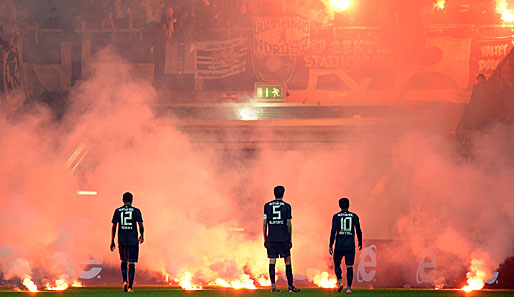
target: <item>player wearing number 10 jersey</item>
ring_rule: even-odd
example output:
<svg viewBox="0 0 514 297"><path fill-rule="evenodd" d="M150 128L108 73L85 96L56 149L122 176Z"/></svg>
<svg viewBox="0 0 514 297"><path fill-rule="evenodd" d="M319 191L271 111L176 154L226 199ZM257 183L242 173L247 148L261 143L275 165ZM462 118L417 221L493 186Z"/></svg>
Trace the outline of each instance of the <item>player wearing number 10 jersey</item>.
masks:
<svg viewBox="0 0 514 297"><path fill-rule="evenodd" d="M288 292L299 292L299 290L293 286L293 279L290 250L292 246L292 225L291 206L287 203L282 201L285 190L284 186L278 186L274 188L274 195L276 199L265 204L264 209L264 218L263 225L264 245L267 250L268 258L270 259L269 270L272 287L271 291L276 292L278 291L275 284L275 270L276 258L280 257L284 258L286 267L286 275L288 282Z"/></svg>
<svg viewBox="0 0 514 297"><path fill-rule="evenodd" d="M351 293L351 288L353 277L353 267L355 256L355 233L357 234L359 250L362 249L362 232L360 226L359 217L354 213L348 211L349 205L349 200L346 198L340 198L339 203L341 210L333 216L330 237L329 252L334 258L335 273L339 283L338 292L343 291L343 285L341 265L342 258L344 257L347 270L347 293ZM332 249L335 240L335 250Z"/></svg>
<svg viewBox="0 0 514 297"><path fill-rule="evenodd" d="M111 244L110 248L113 252L115 248L114 238L115 240L116 230L118 230L118 245L121 262L121 269L123 280L123 290L126 292L133 292L133 284L135 273L135 264L138 260L139 250L139 244L144 242L144 231L142 215L140 210L132 206L133 196L131 193L127 192L123 194L123 206L115 210L112 220ZM138 239L138 225L140 235ZM128 271L128 283L127 280L127 269ZM127 261L128 263L128 270L127 267Z"/></svg>

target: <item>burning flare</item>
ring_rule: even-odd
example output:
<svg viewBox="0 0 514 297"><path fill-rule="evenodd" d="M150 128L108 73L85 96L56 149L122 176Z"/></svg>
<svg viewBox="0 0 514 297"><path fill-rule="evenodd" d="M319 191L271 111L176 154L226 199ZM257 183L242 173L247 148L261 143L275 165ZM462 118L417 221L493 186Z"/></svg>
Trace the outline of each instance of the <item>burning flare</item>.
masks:
<svg viewBox="0 0 514 297"><path fill-rule="evenodd" d="M172 283L170 281L170 275L163 270L163 272L162 273L165 278L165 281L167 285L171 285Z"/></svg>
<svg viewBox="0 0 514 297"><path fill-rule="evenodd" d="M312 280L318 287L325 288L336 288L337 286L337 279L329 277L329 273L324 271L315 275L314 276Z"/></svg>
<svg viewBox="0 0 514 297"><path fill-rule="evenodd" d="M501 17L502 21L506 23L510 23L514 22L514 14L508 10L506 9L504 10L503 11Z"/></svg>
<svg viewBox="0 0 514 297"><path fill-rule="evenodd" d="M59 279L55 281L55 285L50 284L46 284L45 289L46 287L46 290L58 291L62 291L67 289L69 287L68 283L65 280Z"/></svg>
<svg viewBox="0 0 514 297"><path fill-rule="evenodd" d="M80 287L84 287L84 285L79 281L74 281L72 285L70 286L73 287L77 288Z"/></svg>
<svg viewBox="0 0 514 297"><path fill-rule="evenodd" d="M514 16L512 12L513 11L508 10L507 5L508 5L507 0L497 0L496 3L496 12L500 14L501 14L501 18L502 22L506 23L510 23L514 22Z"/></svg>
<svg viewBox="0 0 514 297"><path fill-rule="evenodd" d="M26 287L28 291L33 292L39 292L37 287L35 283L29 278L31 277L25 277L22 282L25 287Z"/></svg>
<svg viewBox="0 0 514 297"><path fill-rule="evenodd" d="M335 12L339 12L346 11L349 7L351 4L351 0L330 0L330 6L333 10Z"/></svg>
<svg viewBox="0 0 514 297"><path fill-rule="evenodd" d="M472 259L470 267L470 271L466 274L467 280L468 285L464 286L461 290L468 292L475 290L479 290L483 288L487 279L487 274L484 268L485 264L483 260Z"/></svg>
<svg viewBox="0 0 514 297"><path fill-rule="evenodd" d="M175 279L175 281L185 290L189 290L187 291L194 290L201 290L202 288L202 286L193 284L192 281L192 277L193 277L192 273L188 271L184 271L184 272L180 274L179 278Z"/></svg>
<svg viewBox="0 0 514 297"><path fill-rule="evenodd" d="M250 279L249 275L244 274L240 276L239 280L234 280L229 282L223 279L219 278L217 279L213 282L209 283L209 285L218 286L236 289L249 289L253 290L257 289L254 283L254 280Z"/></svg>
<svg viewBox="0 0 514 297"><path fill-rule="evenodd" d="M270 279L264 276L260 276L257 280L258 284L263 287L267 286L271 286L271 282Z"/></svg>
<svg viewBox="0 0 514 297"><path fill-rule="evenodd" d="M438 10L443 10L445 7L445 0L436 0L434 4L433 4L435 9Z"/></svg>

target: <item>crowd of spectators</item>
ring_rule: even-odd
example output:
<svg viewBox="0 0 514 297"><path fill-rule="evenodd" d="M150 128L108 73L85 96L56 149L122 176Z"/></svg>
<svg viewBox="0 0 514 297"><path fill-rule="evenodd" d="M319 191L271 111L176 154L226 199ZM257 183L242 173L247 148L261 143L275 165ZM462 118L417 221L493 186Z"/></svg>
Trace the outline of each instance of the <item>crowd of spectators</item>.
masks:
<svg viewBox="0 0 514 297"><path fill-rule="evenodd" d="M62 64L62 41L71 42L72 70L72 81L80 80L84 41L90 42L91 53L109 44L116 46L124 57L135 63L156 63L155 76L162 75L166 41L184 44L199 40L223 39L246 36L251 37L251 19L255 12L255 5L259 0L0 0L0 54L11 48L20 41L23 46L21 58L26 62L37 64Z"/></svg>
<svg viewBox="0 0 514 297"><path fill-rule="evenodd" d="M251 37L251 20L255 13L257 0L0 0L0 48L7 49L21 40L24 62L39 64L61 64L61 41L71 42L72 50L73 80L80 80L83 41L89 41L92 53L110 44L119 49L127 60L137 63L156 63L156 75L161 72L165 53L165 42L169 41L187 44L194 41L243 37Z"/></svg>
<svg viewBox="0 0 514 297"><path fill-rule="evenodd" d="M190 42L195 40L251 36L252 17L259 15L299 15L310 19L314 25L330 22L322 0L291 0L287 1L259 0L53 0L0 0L0 25L4 31L0 38L0 45L13 36L18 36L38 42L39 33L61 33L63 38L73 39L82 38L86 33L89 38L94 34L102 34L112 39L145 38L149 40L173 40L183 42ZM350 13L336 14L335 23L341 25L382 25L379 15L387 15L381 18L389 21L401 19L402 12L407 16L418 16L425 9L419 5L404 5L404 3L419 3L414 1L398 0L393 3L400 3L396 7L386 0L375 1L369 0L361 0L364 6L379 5L381 14L364 9L355 9ZM441 12L428 5L433 17L445 14L446 10ZM69 9L64 13L62 6L66 2ZM452 8L448 4L448 11ZM28 45L33 41L27 41Z"/></svg>
<svg viewBox="0 0 514 297"><path fill-rule="evenodd" d="M203 38L209 34L231 30L244 30L249 31L251 27L251 18L247 0L125 0L85 0L76 2L75 8L69 17L65 17L58 7L41 7L37 0L33 0L33 8L26 0L22 6L13 0L0 0L0 25L3 29L3 39L14 35L27 35L33 31L48 32L55 32L62 31L62 35L69 37L75 34L94 33L133 33L132 35L141 37L141 34L157 35L165 39L189 42L197 38ZM32 14L35 6L43 9L47 14L46 18L38 20Z"/></svg>

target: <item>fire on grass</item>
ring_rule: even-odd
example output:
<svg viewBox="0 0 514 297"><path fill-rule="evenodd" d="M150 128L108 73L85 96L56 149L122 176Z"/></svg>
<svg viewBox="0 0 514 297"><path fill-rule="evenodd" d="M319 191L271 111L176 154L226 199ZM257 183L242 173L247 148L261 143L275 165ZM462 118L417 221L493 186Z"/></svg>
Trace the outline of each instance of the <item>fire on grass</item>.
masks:
<svg viewBox="0 0 514 297"><path fill-rule="evenodd" d="M266 276L262 275L254 279L249 275L243 274L237 279L228 279L218 278L205 284L209 285L207 286L230 288L238 290L239 289L243 289L256 290L258 286L262 287L271 286L271 281ZM192 273L188 271L182 271L174 280L175 284L177 284L183 289L187 291L200 290L204 288L202 284L195 284ZM170 276L166 272L162 272L168 285L173 285L173 281L170 281Z"/></svg>
<svg viewBox="0 0 514 297"><path fill-rule="evenodd" d="M225 279L219 277L212 281L203 283L208 286L215 287L231 288L237 290L242 289L255 290L259 287L267 287L271 286L271 281L267 276L262 275L255 277L243 273L236 279ZM199 283L195 283L193 273L186 271L182 271L178 276L172 280L167 272L163 272L163 276L165 277L166 284L171 285L178 284L183 289L187 291L200 290L204 289L203 285ZM330 276L329 272L316 270L309 279L312 283L321 288L333 289L337 287L337 278Z"/></svg>
<svg viewBox="0 0 514 297"><path fill-rule="evenodd" d="M225 280L221 278L219 278L214 281L209 283L209 285L213 286L217 286L236 289L249 289L254 290L258 288L255 285L254 280L251 279L249 275L245 274L241 275L239 279L230 281Z"/></svg>
<svg viewBox="0 0 514 297"><path fill-rule="evenodd" d="M54 281L54 283L46 283L44 287L44 290L51 291L62 291L67 290L70 286L73 287L83 287L82 283L79 281L74 281L71 285L66 281L62 279L59 279ZM25 288L30 292L40 292L40 291L34 281L28 276L23 279L22 283Z"/></svg>
<svg viewBox="0 0 514 297"><path fill-rule="evenodd" d="M183 271L185 272L180 273L179 277L175 278L175 282L177 282L183 289L188 291L197 290L201 290L203 286L194 284L193 283L192 281L193 275L192 273L188 271Z"/></svg>
<svg viewBox="0 0 514 297"><path fill-rule="evenodd" d="M39 292L39 291L36 284L32 281L30 277L25 277L22 282L22 283L26 288L28 291L33 292Z"/></svg>
<svg viewBox="0 0 514 297"><path fill-rule="evenodd" d="M483 260L475 259L471 259L470 271L466 274L467 280L467 285L466 285L460 289L466 292L470 292L475 290L479 290L483 288L487 279L487 273L484 268L485 264Z"/></svg>
<svg viewBox="0 0 514 297"><path fill-rule="evenodd" d="M336 288L337 286L337 279L334 277L330 277L329 273L325 271L317 273L312 277L312 282L316 285L321 288Z"/></svg>

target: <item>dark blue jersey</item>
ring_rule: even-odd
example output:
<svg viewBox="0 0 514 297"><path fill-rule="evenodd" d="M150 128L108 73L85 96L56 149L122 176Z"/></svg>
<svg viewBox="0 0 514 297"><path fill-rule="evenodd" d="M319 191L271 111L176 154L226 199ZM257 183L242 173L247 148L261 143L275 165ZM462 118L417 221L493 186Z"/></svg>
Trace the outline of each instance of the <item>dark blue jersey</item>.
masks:
<svg viewBox="0 0 514 297"><path fill-rule="evenodd" d="M355 233L357 233L359 243L362 243L362 232L360 226L359 217L355 214L347 210L343 210L333 216L332 222L332 226L330 236L330 247L332 247L335 239L336 244L335 247L336 250L350 250L355 249Z"/></svg>
<svg viewBox="0 0 514 297"><path fill-rule="evenodd" d="M112 223L119 223L118 228L118 244L125 246L134 245L138 245L138 237L137 222L143 222L142 215L140 210L129 205L125 205L115 210L113 216Z"/></svg>
<svg viewBox="0 0 514 297"><path fill-rule="evenodd" d="M287 228L287 220L292 219L291 212L291 206L287 203L281 200L274 200L265 204L264 209L264 219L266 220L268 229L267 238L268 241L278 242L291 241L291 236Z"/></svg>

